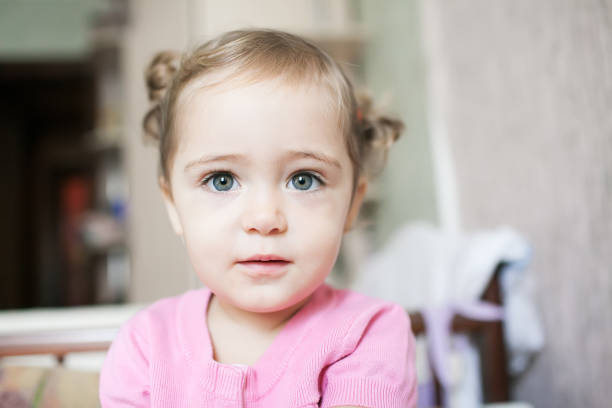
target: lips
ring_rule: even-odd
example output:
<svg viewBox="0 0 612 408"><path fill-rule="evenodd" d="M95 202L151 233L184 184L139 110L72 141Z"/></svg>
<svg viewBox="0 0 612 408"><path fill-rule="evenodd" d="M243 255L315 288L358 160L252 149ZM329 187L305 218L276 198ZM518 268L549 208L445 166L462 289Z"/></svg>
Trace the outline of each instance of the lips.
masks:
<svg viewBox="0 0 612 408"><path fill-rule="evenodd" d="M239 261L236 263L243 267L246 274L253 278L274 278L279 277L285 274L287 270L287 266L292 262L287 259L273 254L257 254Z"/></svg>
<svg viewBox="0 0 612 408"><path fill-rule="evenodd" d="M283 257L273 254L257 254L245 259L244 259L238 262L290 262L289 260Z"/></svg>

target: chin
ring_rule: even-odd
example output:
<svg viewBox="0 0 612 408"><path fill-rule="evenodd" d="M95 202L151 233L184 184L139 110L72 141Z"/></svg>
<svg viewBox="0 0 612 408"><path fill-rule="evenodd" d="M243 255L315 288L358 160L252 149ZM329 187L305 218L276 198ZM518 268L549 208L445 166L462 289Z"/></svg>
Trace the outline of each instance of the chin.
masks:
<svg viewBox="0 0 612 408"><path fill-rule="evenodd" d="M249 299L249 302L241 302L240 307L251 312L260 313L273 313L288 309L297 305L310 295L312 291L301 292L288 294L284 293L263 293Z"/></svg>
<svg viewBox="0 0 612 408"><path fill-rule="evenodd" d="M250 302L247 304L238 305L245 310L256 313L272 313L284 310L293 306L298 303L287 300L265 299L259 299L261 300Z"/></svg>

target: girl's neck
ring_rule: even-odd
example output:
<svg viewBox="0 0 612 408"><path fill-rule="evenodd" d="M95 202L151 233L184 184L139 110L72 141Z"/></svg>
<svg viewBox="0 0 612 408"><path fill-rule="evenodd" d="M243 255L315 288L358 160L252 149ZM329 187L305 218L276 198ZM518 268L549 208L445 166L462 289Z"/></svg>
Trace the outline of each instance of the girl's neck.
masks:
<svg viewBox="0 0 612 408"><path fill-rule="evenodd" d="M231 326L253 332L265 334L268 333L275 333L281 330L286 324L309 300L310 296L289 308L278 311L262 313L246 311L224 301L212 293L208 309L208 320L215 320L217 324L221 323L225 326Z"/></svg>
<svg viewBox="0 0 612 408"><path fill-rule="evenodd" d="M221 363L254 365L271 345L282 329L296 312L307 302L308 298L296 305L278 312L266 313L257 313L245 311L225 302L211 293L207 316L207 323L213 351L213 359ZM244 339L249 339L248 347L245 347Z"/></svg>

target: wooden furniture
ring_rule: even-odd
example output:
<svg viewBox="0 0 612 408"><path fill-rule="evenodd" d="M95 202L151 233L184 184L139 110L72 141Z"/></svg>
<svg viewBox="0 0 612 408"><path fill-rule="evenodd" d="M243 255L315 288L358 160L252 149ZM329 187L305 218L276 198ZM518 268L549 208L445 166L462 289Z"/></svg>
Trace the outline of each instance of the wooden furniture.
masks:
<svg viewBox="0 0 612 408"><path fill-rule="evenodd" d="M71 308L50 308L6 311L0 312L0 358L11 356L46 354L54 355L61 364L65 355L70 353L106 351L121 326L140 310L144 308L147 304L131 303L132 304L81 307ZM90 356L84 356L87 361Z"/></svg>
<svg viewBox="0 0 612 408"><path fill-rule="evenodd" d="M35 333L28 333L13 335L0 335L0 358L10 356L41 354L53 354L61 365L66 354L78 352L103 351L108 349L118 330L117 328L87 328L85 329L72 329L43 331Z"/></svg>
<svg viewBox="0 0 612 408"><path fill-rule="evenodd" d="M503 333L503 321L488 322L476 321L457 315L452 319L452 333L467 333L475 338L479 353L481 368L483 399L485 403L509 401L509 380L507 368L506 352ZM500 286L500 275L505 265L500 263L484 292L481 299L498 305L502 305ZM423 316L420 312L409 313L411 320L412 329L415 335L424 335L427 330ZM436 401L441 402L441 386L434 372L434 378L436 389Z"/></svg>

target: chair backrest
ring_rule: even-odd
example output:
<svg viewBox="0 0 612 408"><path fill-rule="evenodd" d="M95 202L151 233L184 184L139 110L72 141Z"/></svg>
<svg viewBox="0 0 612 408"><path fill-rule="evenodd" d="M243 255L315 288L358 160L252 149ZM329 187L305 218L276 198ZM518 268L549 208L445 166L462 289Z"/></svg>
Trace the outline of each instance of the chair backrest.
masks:
<svg viewBox="0 0 612 408"><path fill-rule="evenodd" d="M503 321L488 322L478 321L455 315L452 321L452 331L456 333L469 333L475 340L480 358L483 399L485 403L509 401L509 388L509 378L507 369L506 350L503 333ZM481 297L482 300L498 305L502 305L502 299L500 287L500 275L506 264L500 263ZM413 332L416 336L426 334L426 325L422 312L416 311L409 313ZM441 403L441 386L434 373L437 403Z"/></svg>

